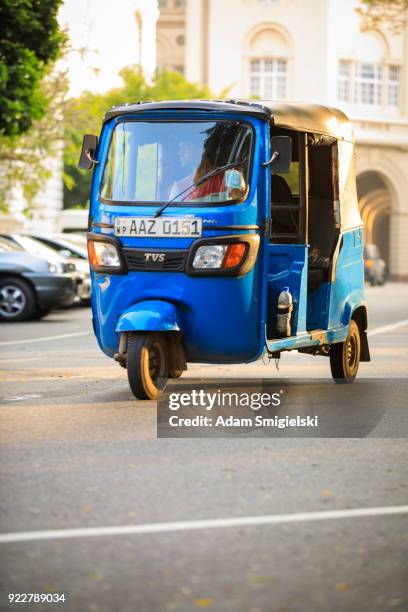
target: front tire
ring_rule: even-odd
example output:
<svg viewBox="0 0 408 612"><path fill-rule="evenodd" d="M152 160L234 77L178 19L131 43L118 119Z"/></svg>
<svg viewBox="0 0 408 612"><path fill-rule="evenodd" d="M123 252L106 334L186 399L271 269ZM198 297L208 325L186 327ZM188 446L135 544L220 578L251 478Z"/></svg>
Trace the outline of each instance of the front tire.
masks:
<svg viewBox="0 0 408 612"><path fill-rule="evenodd" d="M361 339L358 324L353 320L350 321L348 336L344 342L333 344L330 351L330 363L332 376L336 383L352 383L356 377L359 365L361 352Z"/></svg>
<svg viewBox="0 0 408 612"><path fill-rule="evenodd" d="M169 372L169 364L168 349L166 340L162 334L154 333L130 333L127 355L127 369L129 385L136 398L156 400L166 385Z"/></svg>

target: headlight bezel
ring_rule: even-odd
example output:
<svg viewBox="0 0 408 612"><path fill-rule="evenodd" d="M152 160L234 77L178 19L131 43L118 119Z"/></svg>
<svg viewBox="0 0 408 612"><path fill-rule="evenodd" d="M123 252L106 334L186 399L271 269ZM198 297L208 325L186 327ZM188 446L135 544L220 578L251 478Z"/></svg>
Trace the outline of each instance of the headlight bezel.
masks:
<svg viewBox="0 0 408 612"><path fill-rule="evenodd" d="M203 238L195 240L191 246L188 253L186 262L185 271L189 276L228 276L237 277L245 275L251 270L255 263L259 249L260 243L260 236L256 234L235 235L224 236L209 238ZM194 262L197 252L201 247L208 246L218 246L244 245L245 249L239 264L233 267L205 268L200 268L194 267Z"/></svg>
<svg viewBox="0 0 408 612"><path fill-rule="evenodd" d="M124 260L120 241L115 236L93 233L88 233L87 237L88 257L91 270L97 273L113 275L114 274L124 274L127 272L126 265ZM114 266L108 265L100 265L95 259L92 252L92 243L104 243L108 245L112 245L116 252L118 261L118 265Z"/></svg>

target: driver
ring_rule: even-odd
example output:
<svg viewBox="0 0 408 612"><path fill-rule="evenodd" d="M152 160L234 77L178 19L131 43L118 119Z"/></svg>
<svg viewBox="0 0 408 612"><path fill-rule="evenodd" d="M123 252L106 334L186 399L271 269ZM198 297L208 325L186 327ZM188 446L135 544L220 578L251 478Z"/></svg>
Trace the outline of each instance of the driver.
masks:
<svg viewBox="0 0 408 612"><path fill-rule="evenodd" d="M180 195L180 201L197 200L208 201L215 198L220 201L221 194L225 194L225 199L234 200L241 200L248 191L248 187L241 171L237 169L230 169L210 177L199 184L197 184L202 179L217 168L217 164L215 164L211 158L210 152L205 148L200 161L198 168L195 168L194 159L195 147L191 141L180 140L178 147L178 157L182 167L190 172L185 177L174 183L170 191L169 198L170 201Z"/></svg>
<svg viewBox="0 0 408 612"><path fill-rule="evenodd" d="M229 169L210 177L202 183L198 185L188 194L190 199L199 200L207 200L214 196L219 198L220 194L225 194L225 199L236 200L241 200L247 191L247 186L242 172L237 169ZM204 151L201 162L194 176L195 183L199 182L206 175L216 169L217 166L212 163L207 152Z"/></svg>

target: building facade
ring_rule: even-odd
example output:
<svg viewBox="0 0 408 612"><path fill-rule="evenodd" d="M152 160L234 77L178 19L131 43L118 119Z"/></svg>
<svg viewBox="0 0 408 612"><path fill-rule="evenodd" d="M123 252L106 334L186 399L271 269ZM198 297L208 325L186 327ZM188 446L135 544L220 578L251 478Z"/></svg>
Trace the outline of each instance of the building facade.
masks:
<svg viewBox="0 0 408 612"><path fill-rule="evenodd" d="M187 0L185 8L185 75L190 81L207 83L215 96L228 89L228 96L233 97L299 100L335 106L344 110L353 121L356 137L358 188L362 215L365 222L366 241L378 244L394 279L408 281L408 186L408 24L397 34L384 27L381 31L362 29L361 19L355 10L359 5L358 0L252 0ZM175 0L163 0L167 14L175 9ZM162 53L158 37L158 56Z"/></svg>
<svg viewBox="0 0 408 612"><path fill-rule="evenodd" d="M159 12L159 17L157 23L157 31L156 35L157 45L157 70L164 69L185 73L186 55L186 0L158 0Z"/></svg>
<svg viewBox="0 0 408 612"><path fill-rule="evenodd" d="M86 84L93 90L102 91L117 85L118 72L124 63L139 64L148 80L152 78L156 69L176 70L194 82L207 84L214 96L299 100L335 106L345 111L353 122L356 137L358 189L367 242L378 244L394 279L408 281L408 161L408 23L396 34L385 25L381 30L365 30L356 11L360 0L197 0L118 0L115 12L116 28L112 22L112 13L106 3L90 0L86 14L78 15L78 2L67 0L62 21L70 24L71 38L80 48L82 37L95 52L99 68L82 66L88 76L81 79L79 68L74 64L70 72L76 96ZM22 214L25 204L19 193L13 194L13 214L0 217L1 227L36 227L40 224L51 231L57 227L62 205L61 158L52 177L37 199L36 211L30 221ZM110 58L112 45L106 46L107 32L115 32L121 43L113 46L121 52Z"/></svg>

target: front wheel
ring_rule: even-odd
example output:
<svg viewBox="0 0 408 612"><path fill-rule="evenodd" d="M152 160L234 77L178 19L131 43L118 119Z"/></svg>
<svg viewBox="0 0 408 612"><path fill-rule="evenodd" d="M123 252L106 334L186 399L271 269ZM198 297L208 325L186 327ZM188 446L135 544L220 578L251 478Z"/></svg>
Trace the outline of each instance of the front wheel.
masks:
<svg viewBox="0 0 408 612"><path fill-rule="evenodd" d="M26 321L31 319L35 315L36 309L36 302L34 292L30 285L24 279L11 277L0 279L0 320L7 321Z"/></svg>
<svg viewBox="0 0 408 612"><path fill-rule="evenodd" d="M332 376L336 383L352 383L356 377L359 365L361 352L361 341L359 328L355 320L350 321L348 336L344 342L333 344L330 351L330 363Z"/></svg>
<svg viewBox="0 0 408 612"><path fill-rule="evenodd" d="M127 354L127 369L129 385L136 398L143 399L157 399L167 382L169 371L169 364L168 349L166 340L162 334L154 333L135 333L130 334Z"/></svg>

